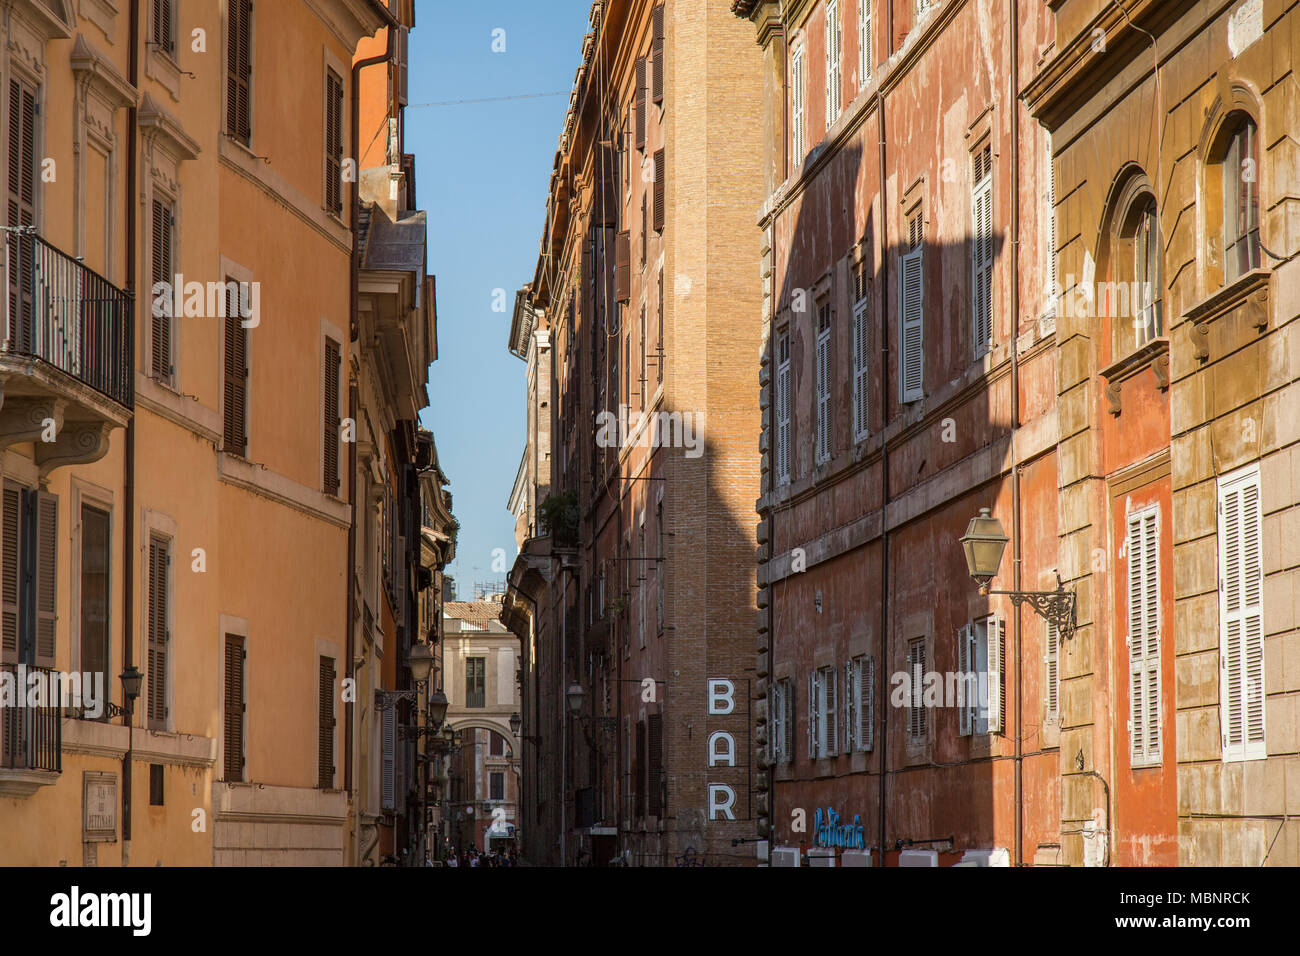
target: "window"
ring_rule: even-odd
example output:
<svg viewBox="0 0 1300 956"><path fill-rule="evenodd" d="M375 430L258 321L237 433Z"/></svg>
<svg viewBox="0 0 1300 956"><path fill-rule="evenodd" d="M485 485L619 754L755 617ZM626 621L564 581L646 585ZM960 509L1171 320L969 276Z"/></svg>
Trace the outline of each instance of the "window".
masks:
<svg viewBox="0 0 1300 956"><path fill-rule="evenodd" d="M324 381L322 418L323 440L323 489L326 494L338 496L340 489L340 469L339 465L340 443L340 394L341 350L339 344L332 339L325 338L323 377Z"/></svg>
<svg viewBox="0 0 1300 956"><path fill-rule="evenodd" d="M648 253L649 217L650 213L648 208L649 194L643 191L642 197L641 214L641 224L640 263L643 269L647 263Z"/></svg>
<svg viewBox="0 0 1300 956"><path fill-rule="evenodd" d="M1044 678L1044 714L1046 721L1059 721L1060 676L1059 671L1059 630L1054 622L1047 621L1045 629Z"/></svg>
<svg viewBox="0 0 1300 956"><path fill-rule="evenodd" d="M974 353L976 357L987 351L992 342L992 310L991 306L993 259L991 145L985 145L972 156L972 232L971 255L972 287L972 322Z"/></svg>
<svg viewBox="0 0 1300 956"><path fill-rule="evenodd" d="M776 468L778 483L788 483L790 479L790 433L791 429L790 398L790 352L788 331L782 331L777 338L776 411Z"/></svg>
<svg viewBox="0 0 1300 956"><path fill-rule="evenodd" d="M662 817L664 813L664 775L663 752L663 714L656 713L648 715L647 724L648 777L647 782L648 791L647 812L651 817Z"/></svg>
<svg viewBox="0 0 1300 956"><path fill-rule="evenodd" d="M959 735L1001 733L1005 711L1005 684L1004 680L1005 640L1004 623L992 616L964 626L958 633L959 687L962 693L959 702Z"/></svg>
<svg viewBox="0 0 1300 956"><path fill-rule="evenodd" d="M644 152L646 145L647 123L646 107L647 99L647 60L644 56L638 58L635 63L635 78L636 88L634 92L634 99L636 120L635 133L636 138L635 145L638 151Z"/></svg>
<svg viewBox="0 0 1300 956"><path fill-rule="evenodd" d="M656 602L656 632L658 636L662 636L664 629L665 577L664 544L664 512L662 498L656 502L656 515L655 519L656 533L656 551L654 563L656 580L657 597Z"/></svg>
<svg viewBox="0 0 1300 956"><path fill-rule="evenodd" d="M151 288L171 290L174 279L174 207L172 203L155 197L152 202L152 225ZM172 347L172 329L174 296L170 294L155 295L151 313L150 368L153 379L171 384L173 376Z"/></svg>
<svg viewBox="0 0 1300 956"><path fill-rule="evenodd" d="M819 304L816 346L816 395L815 399L816 437L815 460L820 464L828 462L831 457L832 436L831 375L831 304L826 300Z"/></svg>
<svg viewBox="0 0 1300 956"><path fill-rule="evenodd" d="M1127 515L1128 607L1129 697L1130 703L1129 720L1131 766L1160 764L1161 755L1160 710L1160 654L1161 632L1159 582L1158 515L1155 506Z"/></svg>
<svg viewBox="0 0 1300 956"><path fill-rule="evenodd" d="M647 541L644 516L642 513L639 524L639 542L640 554L638 582L642 582L642 586L638 586L637 601L637 613L639 646L644 648L646 643L646 616L645 611L646 589L643 584L648 576L650 565L650 559L646 548Z"/></svg>
<svg viewBox="0 0 1300 956"><path fill-rule="evenodd" d="M110 647L109 608L110 604L109 578L111 535L108 511L84 503L81 508L80 552L80 670L86 674L101 674L106 694L111 692L115 678L109 669ZM108 720L106 708L100 719Z"/></svg>
<svg viewBox="0 0 1300 956"><path fill-rule="evenodd" d="M869 751L873 749L874 739L874 657L860 655L847 662L845 668L846 699L845 752Z"/></svg>
<svg viewBox="0 0 1300 956"><path fill-rule="evenodd" d="M1252 466L1219 479L1218 492L1220 599L1220 697L1223 761L1260 759L1266 757L1264 647L1262 624L1262 591L1260 481L1258 466Z"/></svg>
<svg viewBox="0 0 1300 956"><path fill-rule="evenodd" d="M664 64L665 38L664 5L661 3L652 10L652 50L651 54L652 64L652 99L657 105L662 104L664 97Z"/></svg>
<svg viewBox="0 0 1300 956"><path fill-rule="evenodd" d="M835 755L838 751L837 745L836 674L834 667L821 667L809 674L809 759Z"/></svg>
<svg viewBox="0 0 1300 956"><path fill-rule="evenodd" d="M872 64L872 44L873 40L872 17L872 0L858 0L858 70L859 90L871 80Z"/></svg>
<svg viewBox="0 0 1300 956"><path fill-rule="evenodd" d="M36 128L36 90L20 80L9 79L7 205L6 224L12 227L31 226L35 223L35 194L37 181ZM33 336L34 304L30 245L23 243L9 243L6 247L8 251L7 276L8 312L10 316L18 316L17 337L20 343L31 343Z"/></svg>
<svg viewBox="0 0 1300 956"><path fill-rule="evenodd" d="M335 769L334 763L335 711L334 701L335 663L333 658L322 656L318 660L319 716L318 737L318 788L323 789L333 789Z"/></svg>
<svg viewBox="0 0 1300 956"><path fill-rule="evenodd" d="M380 801L382 810L391 811L396 809L397 785L397 768L396 701L379 690L376 703L381 715L378 728L380 739ZM453 799L458 796L461 778L457 776L452 778L453 788Z"/></svg>
<svg viewBox="0 0 1300 956"><path fill-rule="evenodd" d="M252 5L251 0L228 0L227 50L226 119L226 135L246 146L250 146L251 130L251 96L252 62L251 37Z"/></svg>
<svg viewBox="0 0 1300 956"><path fill-rule="evenodd" d="M870 362L868 324L870 320L870 309L868 267L864 261L854 272L852 341L853 353L853 390L854 400L853 425L855 442L867 438L869 428L869 393L870 389L869 374Z"/></svg>
<svg viewBox="0 0 1300 956"><path fill-rule="evenodd" d="M793 761L794 757L793 741L794 737L794 684L788 679L782 679L773 683L771 690L770 751L774 763L788 763Z"/></svg>
<svg viewBox="0 0 1300 956"><path fill-rule="evenodd" d="M1224 280L1230 282L1261 265L1259 226L1259 170L1257 128L1252 120L1243 117L1229 137L1222 165L1223 185L1223 220Z"/></svg>
<svg viewBox="0 0 1300 956"><path fill-rule="evenodd" d="M170 630L170 590L171 540L153 533L149 540L149 565L147 618L147 712L148 726L152 729L166 730L169 711L168 701Z"/></svg>
<svg viewBox="0 0 1300 956"><path fill-rule="evenodd" d="M839 117L841 106L841 81L842 35L840 20L839 0L827 0L825 11L826 81L826 128L829 129Z"/></svg>
<svg viewBox="0 0 1300 956"><path fill-rule="evenodd" d="M481 708L485 706L486 677L485 670L485 658L479 657L466 658L466 707Z"/></svg>
<svg viewBox="0 0 1300 956"><path fill-rule="evenodd" d="M37 668L54 668L56 648L57 546L57 496L4 481L2 495L0 541L0 663L20 663Z"/></svg>
<svg viewBox="0 0 1300 956"><path fill-rule="evenodd" d="M657 332L656 358L657 372L657 383L663 384L664 362L663 337L665 319L664 274L661 268L658 277L658 287Z"/></svg>
<svg viewBox="0 0 1300 956"><path fill-rule="evenodd" d="M630 301L631 258L630 245L630 234L627 230L617 233L616 244L615 290L615 300L620 303L626 303ZM611 334L617 330L617 310L614 309L615 328L611 329Z"/></svg>
<svg viewBox="0 0 1300 956"><path fill-rule="evenodd" d="M491 772L489 779L489 799L496 801L505 801L505 776L503 772Z"/></svg>
<svg viewBox="0 0 1300 956"><path fill-rule="evenodd" d="M225 638L224 683L223 707L224 781L242 781L244 777L244 751L246 710L244 677L246 656L243 637L227 634Z"/></svg>
<svg viewBox="0 0 1300 956"><path fill-rule="evenodd" d="M1138 210L1133 239L1134 263L1134 326L1137 346L1143 345L1162 334L1161 302L1162 298L1162 255L1159 221L1155 198L1148 195Z"/></svg>
<svg viewBox="0 0 1300 956"><path fill-rule="evenodd" d="M900 265L900 321L901 327L899 357L900 402L906 403L921 400L924 396L923 380L924 360L924 316L923 221L921 212L916 212L909 221L910 251L902 255Z"/></svg>
<svg viewBox="0 0 1300 956"><path fill-rule="evenodd" d="M325 87L324 172L325 181L324 186L326 211L335 216L342 216L342 176L343 144L342 131L344 98L342 81L333 70L327 70Z"/></svg>
<svg viewBox="0 0 1300 956"><path fill-rule="evenodd" d="M801 46L792 50L791 77L792 115L791 119L793 164L796 167L802 164L805 151L805 86L804 51Z"/></svg>
<svg viewBox="0 0 1300 956"><path fill-rule="evenodd" d="M653 160L655 177L654 184L653 228L656 233L662 233L665 227L666 215L665 205L666 193L666 173L665 166L666 156L664 148L655 151Z"/></svg>
<svg viewBox="0 0 1300 956"><path fill-rule="evenodd" d="M176 48L174 25L175 17L175 0L153 0L152 4L151 29L151 42L155 49L174 57Z"/></svg>
<svg viewBox="0 0 1300 956"><path fill-rule="evenodd" d="M227 303L224 321L223 451L241 456L247 453L247 411L248 367L247 330L243 324L240 303L240 284L227 276Z"/></svg>
<svg viewBox="0 0 1300 956"><path fill-rule="evenodd" d="M643 720L636 723L635 751L633 759L633 771L635 806L634 814L637 819L645 817L647 792L645 776L645 770L647 762L647 755L646 722Z"/></svg>
<svg viewBox="0 0 1300 956"><path fill-rule="evenodd" d="M910 678L910 698L907 716L907 733L910 741L919 741L925 738L927 725L926 713L923 703L923 687L926 670L926 648L924 638L917 638L909 641L906 661Z"/></svg>
<svg viewBox="0 0 1300 956"><path fill-rule="evenodd" d="M503 736L493 731L489 731L489 755L495 757L502 757L506 756L506 749L507 741Z"/></svg>
<svg viewBox="0 0 1300 956"><path fill-rule="evenodd" d="M149 801L151 806L163 806L165 793L164 780L164 766L160 764L150 764L149 771L149 780L150 794Z"/></svg>
<svg viewBox="0 0 1300 956"><path fill-rule="evenodd" d="M1046 141L1045 151L1043 205L1044 261L1047 267L1047 273L1049 282L1047 291L1048 299L1046 313L1051 316L1055 316L1060 293L1057 247L1057 226L1055 180L1055 168L1050 134L1045 128L1042 133Z"/></svg>

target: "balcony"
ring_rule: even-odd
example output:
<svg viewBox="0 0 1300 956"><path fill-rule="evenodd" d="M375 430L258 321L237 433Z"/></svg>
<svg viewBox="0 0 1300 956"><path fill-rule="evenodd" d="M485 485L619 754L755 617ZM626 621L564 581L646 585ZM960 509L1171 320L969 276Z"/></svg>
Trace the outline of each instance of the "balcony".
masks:
<svg viewBox="0 0 1300 956"><path fill-rule="evenodd" d="M47 669L7 664L0 667L0 683L13 688L13 701L0 705L0 797L28 797L42 786L54 783L61 771L60 674ZM28 689L35 681L48 690L43 699L35 700L35 706L28 706Z"/></svg>
<svg viewBox="0 0 1300 956"><path fill-rule="evenodd" d="M0 342L0 448L26 441L36 442L36 460L44 475L57 466L97 460L107 452L109 431L127 422L133 409L133 296L39 237L32 229L5 229L4 233L5 300Z"/></svg>

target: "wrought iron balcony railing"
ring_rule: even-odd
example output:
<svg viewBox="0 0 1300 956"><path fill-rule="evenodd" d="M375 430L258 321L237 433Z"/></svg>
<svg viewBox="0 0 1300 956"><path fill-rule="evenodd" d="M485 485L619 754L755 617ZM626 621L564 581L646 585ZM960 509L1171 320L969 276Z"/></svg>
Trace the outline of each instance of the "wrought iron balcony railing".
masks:
<svg viewBox="0 0 1300 956"><path fill-rule="evenodd" d="M4 229L5 308L0 353L33 357L71 376L125 408L133 408L134 360L133 296L47 242L28 227Z"/></svg>
<svg viewBox="0 0 1300 956"><path fill-rule="evenodd" d="M15 699L0 704L0 769L35 770L61 772L61 676L59 672L46 669L7 664L0 666L0 671L6 675L6 683L12 681ZM30 707L29 691L34 679L45 690Z"/></svg>

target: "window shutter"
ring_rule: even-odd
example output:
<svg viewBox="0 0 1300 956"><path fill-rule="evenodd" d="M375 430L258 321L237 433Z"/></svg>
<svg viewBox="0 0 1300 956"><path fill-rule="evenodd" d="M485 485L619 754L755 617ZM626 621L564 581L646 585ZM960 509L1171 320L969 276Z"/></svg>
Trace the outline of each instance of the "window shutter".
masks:
<svg viewBox="0 0 1300 956"><path fill-rule="evenodd" d="M790 373L789 340L788 333L783 332L778 337L776 350L777 356L776 403L776 468L778 482L788 482L790 475Z"/></svg>
<svg viewBox="0 0 1300 956"><path fill-rule="evenodd" d="M838 735L837 676L836 669L832 666L823 671L822 685L825 698L822 704L826 729L824 739L825 754L832 756L838 754Z"/></svg>
<svg viewBox="0 0 1300 956"><path fill-rule="evenodd" d="M224 779L228 781L241 781L244 777L244 737L245 715L244 692L244 672L245 656L243 639L234 635L226 635L225 644L224 721Z"/></svg>
<svg viewBox="0 0 1300 956"><path fill-rule="evenodd" d="M663 715L656 713L648 716L649 785L648 814L654 817L664 817L663 731Z"/></svg>
<svg viewBox="0 0 1300 956"><path fill-rule="evenodd" d="M1258 468L1254 466L1219 481L1220 615L1221 651L1220 688L1224 760L1252 760L1266 757L1262 616L1262 589L1260 487Z"/></svg>
<svg viewBox="0 0 1300 956"><path fill-rule="evenodd" d="M631 257L630 248L630 232L625 230L617 234L616 247L615 282L615 298L617 302L626 303L630 301Z"/></svg>
<svg viewBox="0 0 1300 956"><path fill-rule="evenodd" d="M860 683L859 698L865 702L859 713L860 724L857 737L860 748L865 751L872 751L874 743L874 712L875 690L874 656L865 658L865 668L860 667L857 675Z"/></svg>
<svg viewBox="0 0 1300 956"><path fill-rule="evenodd" d="M381 723L381 809L387 811L395 810L396 803L396 701L387 701L391 706L383 708Z"/></svg>
<svg viewBox="0 0 1300 956"><path fill-rule="evenodd" d="M251 0L229 0L227 36L227 135L246 146L250 140L251 42Z"/></svg>
<svg viewBox="0 0 1300 956"><path fill-rule="evenodd" d="M858 38L859 60L859 88L863 87L870 81L872 69L871 45L872 41L872 15L871 8L872 0L858 0Z"/></svg>
<svg viewBox="0 0 1300 956"><path fill-rule="evenodd" d="M55 668L57 601L57 496L42 491L34 492L36 539L34 592L35 600L35 666L39 668Z"/></svg>
<svg viewBox="0 0 1300 956"><path fill-rule="evenodd" d="M1045 715L1047 720L1055 720L1059 718L1059 629L1053 621L1047 621L1045 638L1046 646L1044 658L1045 662L1044 683Z"/></svg>
<svg viewBox="0 0 1300 956"><path fill-rule="evenodd" d="M342 174L343 146L342 133L343 89L342 81L332 70L328 70L326 78L325 179L325 198L327 210L334 215L340 215L342 211ZM407 36L404 29L401 36Z"/></svg>
<svg viewBox="0 0 1300 956"><path fill-rule="evenodd" d="M167 600L167 587L169 556L169 546L166 540L151 535L149 542L149 566L147 618L147 719L152 729L165 729L167 714L168 613Z"/></svg>
<svg viewBox="0 0 1300 956"><path fill-rule="evenodd" d="M248 372L247 363L247 330L243 327L240 306L239 284L227 278L227 305L224 335L224 394L223 413L224 423L223 450L241 456L246 455L246 401Z"/></svg>
<svg viewBox="0 0 1300 956"><path fill-rule="evenodd" d="M324 465L323 490L329 495L338 495L340 488L339 447L341 422L339 415L340 394L339 383L341 368L341 352L339 344L327 338L325 342L323 432Z"/></svg>
<svg viewBox="0 0 1300 956"><path fill-rule="evenodd" d="M808 753L810 759L816 759L818 755L817 723L818 719L818 672L814 670L809 672L808 679L809 688L808 699Z"/></svg>
<svg viewBox="0 0 1300 956"><path fill-rule="evenodd" d="M11 226L31 226L34 222L36 168L35 127L36 96L33 88L12 78L9 84L9 119L8 130L9 146L7 224ZM8 281L9 315L18 317L14 336L22 347L30 348L33 337L35 304L32 300L34 281L31 246L16 242L9 245Z"/></svg>
<svg viewBox="0 0 1300 956"><path fill-rule="evenodd" d="M18 609L21 497L21 487L6 481L3 485L2 520L3 526L0 530L0 663L16 663L18 658Z"/></svg>
<svg viewBox="0 0 1300 956"><path fill-rule="evenodd" d="M855 730L858 712L861 706L861 700L857 693L858 685L855 675L857 661L851 659L845 661L843 671L844 681L843 685L842 744L842 753L851 754L855 749Z"/></svg>
<svg viewBox="0 0 1300 956"><path fill-rule="evenodd" d="M992 338L991 296L992 292L992 199L991 146L985 146L973 156L972 225L973 238L971 247L972 265L972 320L974 353L978 356L987 350Z"/></svg>
<svg viewBox="0 0 1300 956"><path fill-rule="evenodd" d="M662 148L655 151L653 160L655 169L653 229L661 234L665 228L666 212L665 208L666 188L665 149Z"/></svg>
<svg viewBox="0 0 1300 956"><path fill-rule="evenodd" d="M657 104L662 104L664 95L665 21L664 23L665 7L661 3L652 10L652 29L653 33L652 48L652 99Z"/></svg>
<svg viewBox="0 0 1300 956"><path fill-rule="evenodd" d="M1128 515L1127 546L1129 597L1128 616L1130 715L1130 755L1133 765L1159 763L1161 754L1160 729L1160 631L1158 565L1158 511L1153 507Z"/></svg>
<svg viewBox="0 0 1300 956"><path fill-rule="evenodd" d="M921 245L901 257L900 279L902 307L900 311L901 318L900 377L900 402L907 403L924 398L923 378L924 360L923 256L925 251Z"/></svg>
<svg viewBox="0 0 1300 956"><path fill-rule="evenodd" d="M155 198L152 203L152 284L165 283L169 289L174 279L172 260L172 211L170 205ZM165 381L171 381L171 329L173 297L168 295L163 297L162 308L151 307L151 370L154 378Z"/></svg>
<svg viewBox="0 0 1300 956"><path fill-rule="evenodd" d="M804 76L804 52L801 47L793 51L791 74L792 118L793 163L796 168L803 163L805 144Z"/></svg>
<svg viewBox="0 0 1300 956"><path fill-rule="evenodd" d="M1055 179L1055 168L1050 134L1045 134L1047 138L1046 159L1046 182L1045 211L1047 247L1045 251L1048 268L1049 288L1053 310L1060 295L1057 248L1056 198Z"/></svg>
<svg viewBox="0 0 1300 956"><path fill-rule="evenodd" d="M646 722L643 720L636 723L634 764L633 769L635 806L634 815L638 819L646 816L646 777L647 755Z"/></svg>
<svg viewBox="0 0 1300 956"><path fill-rule="evenodd" d="M399 105L406 105L409 100L409 64L410 60L409 47L409 28L405 26L400 28L399 41L399 57L397 87L397 97Z"/></svg>
<svg viewBox="0 0 1300 956"><path fill-rule="evenodd" d="M646 127L647 61L645 57L640 57L636 60L635 71L636 88L634 98L636 115L635 140L636 150L644 152L646 145Z"/></svg>
<svg viewBox="0 0 1300 956"><path fill-rule="evenodd" d="M959 629L957 637L958 653L958 678L963 689L963 696L958 710L959 716L959 736L966 736L972 734L972 703L969 697L971 686L968 676L974 670L971 658L971 630L968 624Z"/></svg>
<svg viewBox="0 0 1300 956"><path fill-rule="evenodd" d="M1003 733L1005 717L1005 629L1004 622L991 615L987 620L986 631L988 670L988 733L999 734Z"/></svg>
<svg viewBox="0 0 1300 956"><path fill-rule="evenodd" d="M319 691L318 764L319 774L318 785L320 789L332 789L334 784L334 735L335 727L334 704L334 659L322 655L319 659Z"/></svg>
<svg viewBox="0 0 1300 956"><path fill-rule="evenodd" d="M829 306L822 306L824 327L819 331L816 343L816 422L817 428L815 453L818 462L828 461L831 456L830 385L830 343Z"/></svg>
<svg viewBox="0 0 1300 956"><path fill-rule="evenodd" d="M795 686L793 681L787 679L782 682L783 692L782 698L783 704L783 715L782 719L783 731L783 759L787 762L793 762L795 756L794 749L796 702Z"/></svg>
<svg viewBox="0 0 1300 956"><path fill-rule="evenodd" d="M853 314L854 389L854 431L855 441L867 437L869 430L869 376L870 358L868 350L868 338L869 302L864 297L856 303Z"/></svg>

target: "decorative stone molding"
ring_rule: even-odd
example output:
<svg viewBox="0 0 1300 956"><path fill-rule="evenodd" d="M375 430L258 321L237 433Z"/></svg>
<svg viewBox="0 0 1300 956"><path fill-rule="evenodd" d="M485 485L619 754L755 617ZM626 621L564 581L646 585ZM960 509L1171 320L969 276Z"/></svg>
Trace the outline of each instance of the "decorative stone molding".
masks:
<svg viewBox="0 0 1300 956"><path fill-rule="evenodd" d="M201 151L198 142L186 133L179 119L161 106L147 91L142 98L138 112L138 121L141 132L146 141L155 144L167 152L178 162L197 158Z"/></svg>
<svg viewBox="0 0 1300 956"><path fill-rule="evenodd" d="M35 446L35 458L43 478L56 468L68 465L90 463L103 458L109 448L109 435L115 426L111 421L77 421L58 429L54 443L37 442Z"/></svg>
<svg viewBox="0 0 1300 956"><path fill-rule="evenodd" d="M22 442L34 441L39 444L48 422L52 420L57 434L62 431L66 401L47 396L43 397L18 397L5 399L0 410L0 449Z"/></svg>
<svg viewBox="0 0 1300 956"><path fill-rule="evenodd" d="M0 797L23 799L33 795L42 787L57 783L62 774L52 771L13 769L0 769Z"/></svg>
<svg viewBox="0 0 1300 956"><path fill-rule="evenodd" d="M1209 360L1209 331L1214 322L1223 316L1241 308L1250 327L1260 331L1266 330L1268 325L1270 270L1257 269L1245 274L1233 282L1216 291L1188 310L1183 319L1191 324L1190 332L1194 356L1202 362Z"/></svg>
<svg viewBox="0 0 1300 956"><path fill-rule="evenodd" d="M1110 406L1109 412L1116 417L1122 412L1122 384L1150 367L1161 391L1167 391L1170 385L1169 362L1169 338L1161 336L1153 339L1133 352L1101 370L1098 375L1106 382L1105 395Z"/></svg>

